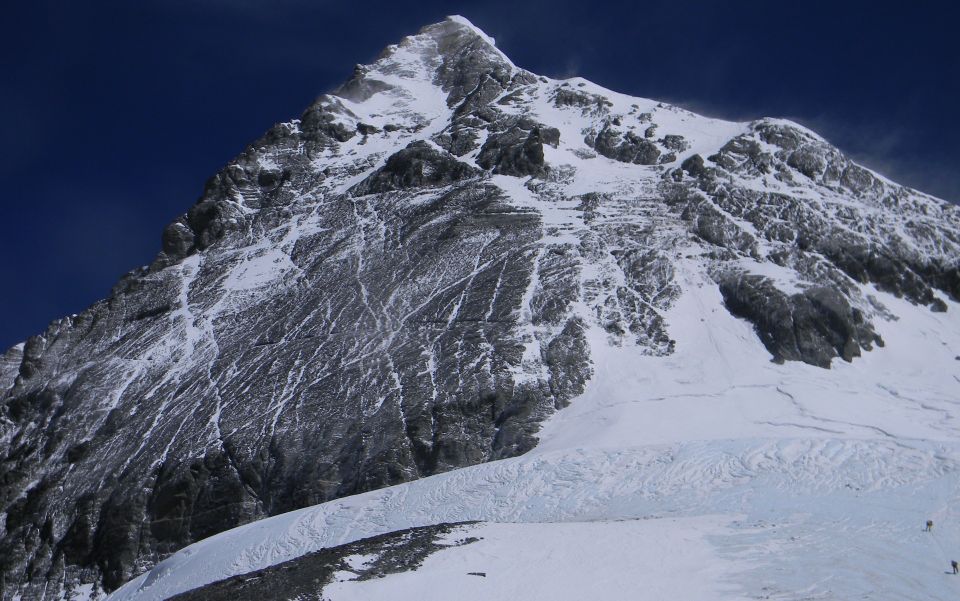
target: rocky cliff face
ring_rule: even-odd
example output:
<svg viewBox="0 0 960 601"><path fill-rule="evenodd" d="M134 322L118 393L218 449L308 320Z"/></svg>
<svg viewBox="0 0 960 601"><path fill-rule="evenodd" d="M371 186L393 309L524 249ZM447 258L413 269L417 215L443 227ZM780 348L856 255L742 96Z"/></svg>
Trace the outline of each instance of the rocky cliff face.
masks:
<svg viewBox="0 0 960 601"><path fill-rule="evenodd" d="M7 390L13 385L23 357L23 345L22 344L9 349L2 355L0 355L0 388Z"/></svg>
<svg viewBox="0 0 960 601"><path fill-rule="evenodd" d="M869 290L880 289L907 298L921 310L945 311L944 299L960 300L960 213L956 207L894 184L854 164L816 135L785 120L727 124L656 102L619 95L579 79L556 81L516 68L483 34L461 19L450 19L403 40L292 121L277 125L211 179L196 205L163 232L162 250L152 264L121 279L110 297L79 315L60 320L0 361L0 512L0 564L6 593L39 600L82 591L109 591L190 542L261 517L456 468L520 454L535 446L539 423L580 394L593 373L586 332L602 330L608 344L633 346L654 357L674 352L663 314L680 293L674 275L681 267L709 273L731 312L750 321L774 361L801 361L825 368L883 344L871 323L888 315Z"/></svg>

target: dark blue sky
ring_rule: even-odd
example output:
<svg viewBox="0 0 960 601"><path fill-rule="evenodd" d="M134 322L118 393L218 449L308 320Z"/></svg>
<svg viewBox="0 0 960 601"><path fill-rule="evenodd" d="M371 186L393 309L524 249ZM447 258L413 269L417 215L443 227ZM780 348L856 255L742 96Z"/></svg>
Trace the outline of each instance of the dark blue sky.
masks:
<svg viewBox="0 0 960 601"><path fill-rule="evenodd" d="M43 330L50 320L80 310L106 295L121 273L153 259L163 226L192 205L208 177L273 123L297 116L313 98L348 77L354 64L371 61L383 47L450 13L461 13L490 34L517 65L551 76L579 75L619 91L673 102L709 115L735 119L786 116L808 124L857 159L899 181L954 201L960 201L960 129L955 114L960 105L960 53L955 42L957 15L952 2L766 2L674 1L606 3L598 1L391 2L302 0L204 0L40 1L7 3L0 28L0 197L4 213L0 223L0 348Z"/></svg>

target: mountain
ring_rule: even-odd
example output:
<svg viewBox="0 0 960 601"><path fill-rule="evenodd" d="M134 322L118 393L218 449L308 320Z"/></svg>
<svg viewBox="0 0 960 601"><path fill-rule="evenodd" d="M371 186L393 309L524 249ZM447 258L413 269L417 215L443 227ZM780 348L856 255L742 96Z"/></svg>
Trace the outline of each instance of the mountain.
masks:
<svg viewBox="0 0 960 601"><path fill-rule="evenodd" d="M7 352L0 363L0 511L0 570L4 594L19 599L160 599L184 592L188 597L371 598L434 593L581 597L601 579L612 592L648 587L683 598L951 597L945 550L960 543L955 510L960 460L956 423L960 352L960 208L896 184L854 163L812 131L779 118L731 124L662 103L618 94L581 79L553 80L518 68L467 20L454 16L401 41L294 120L276 125L208 181L197 204L163 231L162 249L151 265L127 274L104 300ZM288 589L262 588L291 574ZM919 531L931 516L939 524L934 534Z"/></svg>

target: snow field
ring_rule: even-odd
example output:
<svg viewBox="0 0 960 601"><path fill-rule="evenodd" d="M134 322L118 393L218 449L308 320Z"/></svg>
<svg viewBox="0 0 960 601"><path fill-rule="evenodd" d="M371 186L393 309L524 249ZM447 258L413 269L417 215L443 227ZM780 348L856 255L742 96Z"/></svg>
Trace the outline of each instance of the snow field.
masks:
<svg viewBox="0 0 960 601"><path fill-rule="evenodd" d="M710 516L697 518L584 523L502 524L488 523L464 527L455 533L457 539L466 536L481 538L478 542L449 548L428 557L420 569L380 579L355 581L345 577L327 586L323 595L331 601L357 601L373 599L457 599L465 601L520 598L531 601L546 601L582 599L713 599L723 588L724 575L739 569L735 560L716 559L704 533L724 530L722 521Z"/></svg>
<svg viewBox="0 0 960 601"><path fill-rule="evenodd" d="M912 557L916 569L937 580L949 549L960 549L960 528L955 527L960 447L916 444L913 448L885 441L813 439L749 440L712 441L612 450L573 450L534 454L464 469L270 518L215 536L186 548L115 593L111 599L159 599L232 575L279 563L318 549L408 527L463 520L485 520L516 528L515 549L496 560L528 564L527 554L543 547L521 529L525 524L589 523L574 536L556 550L583 548L593 536L588 529L640 518L667 541L650 546L640 537L606 551L607 555L656 553L663 546L676 548L678 564L687 555L684 533L691 529L704 536L691 552L711 565L722 565L722 582L704 572L699 587L713 586L711 598L738 598L757 581L784 594L820 587L831 593L858 586L857 578L829 578L841 564L852 572L878 564L877 574L861 573L860 580L888 579L883 591L900 581L902 561ZM919 531L928 516L943 525L934 532L945 551L935 549ZM687 581L668 569L656 584L665 590ZM455 551L468 557L475 553L469 545ZM670 527L677 518L691 526ZM725 562L738 562L735 570Z"/></svg>

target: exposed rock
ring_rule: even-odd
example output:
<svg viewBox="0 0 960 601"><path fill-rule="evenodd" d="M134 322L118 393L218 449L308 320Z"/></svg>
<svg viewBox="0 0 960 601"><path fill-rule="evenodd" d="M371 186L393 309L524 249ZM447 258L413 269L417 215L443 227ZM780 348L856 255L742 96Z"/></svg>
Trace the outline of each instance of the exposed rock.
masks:
<svg viewBox="0 0 960 601"><path fill-rule="evenodd" d="M756 130L763 141L774 145L789 151L797 149L805 137L798 129L777 124L762 122L756 126Z"/></svg>
<svg viewBox="0 0 960 601"><path fill-rule="evenodd" d="M383 130L375 126L369 124L363 123L358 123L357 130L361 135L366 136L379 133Z"/></svg>
<svg viewBox="0 0 960 601"><path fill-rule="evenodd" d="M681 169L693 177L698 177L706 175L707 173L704 162L701 156L697 154L695 154L685 159L681 165Z"/></svg>
<svg viewBox="0 0 960 601"><path fill-rule="evenodd" d="M544 127L527 120L520 120L502 132L491 134L481 149L477 159L477 164L498 174L511 175L520 177L544 175L546 167L543 150L543 143L555 146L559 143L559 129Z"/></svg>
<svg viewBox="0 0 960 601"><path fill-rule="evenodd" d="M459 157L466 155L476 149L479 136L476 130L464 129L453 131L444 138L436 140L438 144L452 154Z"/></svg>
<svg viewBox="0 0 960 601"><path fill-rule="evenodd" d="M582 109L582 114L601 115L607 113L612 105L610 101L601 96L563 87L561 87L556 90L554 97L554 104L558 107L577 107Z"/></svg>
<svg viewBox="0 0 960 601"><path fill-rule="evenodd" d="M812 179L816 179L825 171L825 164L821 157L811 148L803 147L789 154L787 160L787 164L806 176Z"/></svg>
<svg viewBox="0 0 960 601"><path fill-rule="evenodd" d="M487 114L486 112L489 108L490 103L497 99L505 89L504 83L494 78L494 76L488 73L481 73L476 87L467 94L454 113L455 117L479 111L483 114ZM490 112L491 116L495 114Z"/></svg>
<svg viewBox="0 0 960 601"><path fill-rule="evenodd" d="M585 142L603 156L622 162L643 165L655 165L660 155L660 151L654 143L639 137L631 131L624 132L617 129L612 123L608 123L597 135L587 135Z"/></svg>
<svg viewBox="0 0 960 601"><path fill-rule="evenodd" d="M759 257L758 243L754 237L713 207L706 203L699 203L699 211L693 213L689 210L685 212L684 217L693 221L696 234L706 241L724 249L735 250L744 255Z"/></svg>
<svg viewBox="0 0 960 601"><path fill-rule="evenodd" d="M777 289L773 282L763 277L738 274L722 274L719 284L725 303L732 313L753 323L758 335L776 362L797 360L828 369L833 358L840 357L848 362L861 355L861 349L870 350L873 344L883 345L883 341L875 332L860 310L851 307L844 297L834 289L817 287L789 295Z"/></svg>
<svg viewBox="0 0 960 601"><path fill-rule="evenodd" d="M765 174L771 171L773 158L767 153L763 152L758 142L747 135L734 138L725 144L718 153L710 156L708 160L729 171L747 172L753 174Z"/></svg>
<svg viewBox="0 0 960 601"><path fill-rule="evenodd" d="M427 142L416 141L388 158L385 165L350 190L355 195L360 195L423 187L427 188L443 186L478 175L479 171L448 154L438 150Z"/></svg>
<svg viewBox="0 0 960 601"><path fill-rule="evenodd" d="M391 89L390 85L383 81L368 77L368 67L364 65L356 65L353 76L333 92L334 95L356 102L363 102L379 92Z"/></svg>
<svg viewBox="0 0 960 601"><path fill-rule="evenodd" d="M23 356L24 344L19 344L10 348L2 355L0 355L0 399L6 390L13 386L14 381L20 370L20 366L23 360Z"/></svg>
<svg viewBox="0 0 960 601"><path fill-rule="evenodd" d="M335 142L344 142L352 138L356 133L356 127L345 124L356 120L356 116L351 113L336 97L325 95L320 98L304 112L300 119L300 128L305 138L324 145L329 145Z"/></svg>
<svg viewBox="0 0 960 601"><path fill-rule="evenodd" d="M587 382L592 374L590 366L584 363L582 358L589 355L589 349L586 341L585 330L585 324L577 318L570 318L561 333L550 342L545 351L545 363L549 367L551 375L550 382L551 389L561 403L558 409L565 405L569 399L583 393Z"/></svg>
<svg viewBox="0 0 960 601"><path fill-rule="evenodd" d="M162 238L162 251L172 257L181 258L187 256L194 246L195 236L194 232L187 224L182 221L176 221L165 227Z"/></svg>
<svg viewBox="0 0 960 601"><path fill-rule="evenodd" d="M769 240L790 245L791 252L815 253L828 259L832 273L828 278L842 286L835 273L841 271L855 281L874 284L884 290L938 310L944 308L934 300L933 288L941 290L954 299L960 298L960 269L955 261L942 261L940 247L945 242L952 247L960 242L947 232L933 233L929 225L920 226L914 221L898 226L870 210L854 210L851 205L813 205L788 196L769 194L723 185L707 171L701 170L692 157L682 167L690 174L698 174L697 186L718 207L733 217L747 221ZM788 174L794 172L832 190L845 189L860 196L869 206L898 206L898 190L892 194L873 176L812 135L793 127L761 121L755 128L761 140L785 148L774 156L762 151L757 141L747 135L732 139L709 159L723 169L742 177L762 177L772 172ZM727 245L736 228L725 218L718 218L713 207L689 204L684 215L696 224L698 234L716 244ZM914 243L929 249L921 252L905 245L900 232L911 229ZM952 207L944 205L935 210L941 219L954 220ZM701 206L708 213L705 219L693 216L701 212ZM741 241L735 245L745 251Z"/></svg>
<svg viewBox="0 0 960 601"><path fill-rule="evenodd" d="M428 36L434 39L441 61L434 80L448 94L447 103L452 107L463 101L485 79L494 81L502 88L506 88L511 79L513 69L500 53L476 32L453 21L446 21L427 27L420 31L420 36ZM412 38L407 38L401 44L407 43ZM534 80L532 74L528 78Z"/></svg>
<svg viewBox="0 0 960 601"><path fill-rule="evenodd" d="M684 136L668 134L661 140L661 144L666 148L675 152L683 152L689 148L689 143L682 137Z"/></svg>

